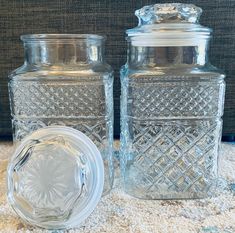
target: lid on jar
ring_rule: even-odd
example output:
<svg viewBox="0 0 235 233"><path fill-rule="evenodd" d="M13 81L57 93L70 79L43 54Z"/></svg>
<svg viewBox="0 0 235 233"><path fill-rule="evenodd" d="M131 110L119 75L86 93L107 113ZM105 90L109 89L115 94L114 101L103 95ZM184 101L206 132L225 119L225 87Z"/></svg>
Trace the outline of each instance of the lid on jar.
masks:
<svg viewBox="0 0 235 233"><path fill-rule="evenodd" d="M147 47L156 46L193 46L197 45L201 43L205 43L210 37L212 30L199 24L199 19L202 12L202 9L192 4L170 3L164 4L158 4L147 6L135 11L135 15L139 18L139 22L138 26L132 29L127 30L126 32L128 36L127 40L131 40L133 46L149 46Z"/></svg>
<svg viewBox="0 0 235 233"><path fill-rule="evenodd" d="M9 202L17 214L26 222L33 225L49 229L60 229L71 228L77 226L91 214L101 197L104 183L104 172L103 161L100 152L92 141L82 133L72 128L59 126L47 127L36 131L22 141L15 151L8 168L8 198Z"/></svg>

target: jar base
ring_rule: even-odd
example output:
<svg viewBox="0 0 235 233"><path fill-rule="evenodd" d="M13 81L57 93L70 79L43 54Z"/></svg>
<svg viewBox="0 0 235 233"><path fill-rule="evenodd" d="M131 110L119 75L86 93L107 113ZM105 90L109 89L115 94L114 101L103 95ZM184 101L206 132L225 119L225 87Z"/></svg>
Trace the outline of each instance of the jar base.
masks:
<svg viewBox="0 0 235 233"><path fill-rule="evenodd" d="M155 192L151 192L141 191L141 190L128 187L125 186L124 189L125 193L135 198L146 200L177 200L196 199L203 199L211 196L206 192L204 193L198 193L176 192L166 193L158 192L160 193Z"/></svg>

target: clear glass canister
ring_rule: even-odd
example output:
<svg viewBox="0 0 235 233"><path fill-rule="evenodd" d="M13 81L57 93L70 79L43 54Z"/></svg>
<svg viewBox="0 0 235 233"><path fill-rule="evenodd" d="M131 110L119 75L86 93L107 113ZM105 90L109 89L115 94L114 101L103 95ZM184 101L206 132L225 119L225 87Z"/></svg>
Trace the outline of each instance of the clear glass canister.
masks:
<svg viewBox="0 0 235 233"><path fill-rule="evenodd" d="M9 85L14 141L20 141L31 132L44 127L54 125L60 125L72 127L84 133L94 142L101 152L104 161L105 169L105 181L104 194L112 188L113 178L112 146L113 142L113 82L112 69L104 60L104 37L96 35L76 34L36 34L34 35L24 35L20 37L24 44L25 54L25 61L23 65L11 73L10 78Z"/></svg>
<svg viewBox="0 0 235 233"><path fill-rule="evenodd" d="M202 198L208 196L216 186L218 157L221 134L225 86L223 73L209 63L207 55L211 29L201 26L198 22L202 10L194 5L186 4L155 4L136 11L136 15L139 19L139 26L133 29L127 30L127 40L129 45L127 62L121 71L121 83L122 87L121 100L121 163L125 189L127 193L136 197L147 199L169 199Z"/></svg>

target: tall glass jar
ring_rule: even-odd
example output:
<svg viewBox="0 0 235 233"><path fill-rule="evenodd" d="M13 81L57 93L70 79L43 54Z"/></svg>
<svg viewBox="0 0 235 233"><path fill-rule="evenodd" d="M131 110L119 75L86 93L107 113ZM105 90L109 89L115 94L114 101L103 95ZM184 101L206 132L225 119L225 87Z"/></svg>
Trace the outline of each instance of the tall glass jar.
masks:
<svg viewBox="0 0 235 233"><path fill-rule="evenodd" d="M105 193L111 189L113 181L113 166L112 155L113 133L113 82L112 69L104 60L104 37L96 35L74 34L40 34L36 35L23 35L21 38L24 44L25 54L25 61L23 65L11 73L9 84L14 140L19 141L34 130L50 125L65 125L79 130L87 135L96 145L99 149L103 157L105 168Z"/></svg>
<svg viewBox="0 0 235 233"><path fill-rule="evenodd" d="M133 29L127 30L127 40L129 45L127 62L121 71L121 83L122 87L121 100L121 163L125 189L127 193L136 197L147 199L169 199L202 198L210 194L217 181L217 164L221 135L225 85L224 80L224 74L209 63L207 55L209 41L211 30L197 23L202 10L194 5L184 4L155 4L157 5L146 6L134 13L139 19L139 26Z"/></svg>

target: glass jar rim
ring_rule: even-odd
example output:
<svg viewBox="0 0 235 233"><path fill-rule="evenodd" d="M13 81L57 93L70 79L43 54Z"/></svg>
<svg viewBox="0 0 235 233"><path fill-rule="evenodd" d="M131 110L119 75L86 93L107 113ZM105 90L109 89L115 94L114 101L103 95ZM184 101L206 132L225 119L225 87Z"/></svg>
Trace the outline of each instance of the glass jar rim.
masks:
<svg viewBox="0 0 235 233"><path fill-rule="evenodd" d="M23 42L32 41L38 41L43 40L47 41L56 40L66 41L75 40L79 40L83 41L90 40L97 40L99 41L106 40L106 36L93 34L24 34L26 35L21 35L20 38Z"/></svg>

